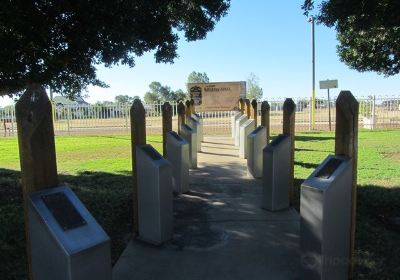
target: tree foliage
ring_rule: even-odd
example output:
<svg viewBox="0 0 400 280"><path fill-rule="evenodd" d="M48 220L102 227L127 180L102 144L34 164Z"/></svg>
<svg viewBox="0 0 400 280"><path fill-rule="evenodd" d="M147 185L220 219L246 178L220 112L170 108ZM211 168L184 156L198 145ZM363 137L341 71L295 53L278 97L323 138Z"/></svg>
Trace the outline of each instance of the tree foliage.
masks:
<svg viewBox="0 0 400 280"><path fill-rule="evenodd" d="M164 86L160 83L156 81L154 81L149 84L149 90L144 96L144 101L147 103L154 103L173 102L185 99L186 98L186 94L180 89L176 91L174 91L168 86Z"/></svg>
<svg viewBox="0 0 400 280"><path fill-rule="evenodd" d="M135 98L133 97L131 97L127 95L118 95L116 96L115 97L115 102L117 103L124 104L128 103L132 103Z"/></svg>
<svg viewBox="0 0 400 280"><path fill-rule="evenodd" d="M263 91L261 87L259 85L259 79L254 73L250 73L246 83L247 92L246 93L246 97L251 100L254 99L258 100L262 99L263 95Z"/></svg>
<svg viewBox="0 0 400 280"><path fill-rule="evenodd" d="M225 15L230 5L230 0L145 0L117 0L41 1L8 0L0 3L0 94L12 94L19 93L31 84L36 83L49 86L56 91L71 96L77 95L89 85L107 86L96 77L96 65L103 64L107 67L118 64L135 66L135 58L153 50L156 62L171 63L177 56L177 44L179 37L177 32L181 32L188 41L192 41L205 38L207 33L212 30L221 17Z"/></svg>
<svg viewBox="0 0 400 280"><path fill-rule="evenodd" d="M388 76L400 73L400 0L376 0L372 1L360 0L323 0L318 6L318 11L316 17L318 22L330 27L334 27L337 31L337 37L340 44L337 46L339 58L351 68L360 71L373 71ZM314 10L315 0L305 0L302 7L307 15Z"/></svg>
<svg viewBox="0 0 400 280"><path fill-rule="evenodd" d="M209 83L209 79L206 73L204 71L203 73L194 71L190 73L187 80L187 83Z"/></svg>

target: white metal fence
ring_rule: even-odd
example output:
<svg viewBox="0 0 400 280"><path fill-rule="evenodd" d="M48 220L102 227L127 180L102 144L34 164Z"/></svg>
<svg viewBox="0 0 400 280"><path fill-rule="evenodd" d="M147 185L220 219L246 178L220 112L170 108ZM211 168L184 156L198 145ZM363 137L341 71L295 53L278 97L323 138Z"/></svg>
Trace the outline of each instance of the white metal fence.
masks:
<svg viewBox="0 0 400 280"><path fill-rule="evenodd" d="M126 133L130 132L130 104L116 104L112 105L58 105L54 107L54 127L56 135L65 134L93 134ZM385 96L372 96L358 99L360 106L359 110L360 114L359 121L360 128L372 129L391 128L400 128L400 96L393 97ZM230 118L234 112L228 111L221 112L199 112L203 120L205 134L227 134L230 130ZM331 127L333 131L335 124L335 97L329 102L323 99L316 100L315 113L314 117L315 121L314 130L329 130L329 110L331 117ZM296 98L296 131L308 131L311 127L310 100L305 98ZM146 127L149 134L162 132L161 109L162 104L144 104L146 112ZM11 136L16 135L17 127L15 119L15 106L0 108L0 118L4 136ZM282 113L283 99L272 99L268 101L271 107L270 118L272 131L281 131L282 125ZM173 129L177 130L177 104L172 103L173 113ZM260 102L258 111L259 115L258 123L260 123Z"/></svg>

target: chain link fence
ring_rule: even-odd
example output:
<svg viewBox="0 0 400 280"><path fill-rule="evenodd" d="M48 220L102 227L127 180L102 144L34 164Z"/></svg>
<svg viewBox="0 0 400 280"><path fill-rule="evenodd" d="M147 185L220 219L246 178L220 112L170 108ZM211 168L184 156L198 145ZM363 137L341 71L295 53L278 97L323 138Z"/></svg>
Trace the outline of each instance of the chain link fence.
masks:
<svg viewBox="0 0 400 280"><path fill-rule="evenodd" d="M82 105L63 105L57 104L53 110L55 135L90 134L113 134L130 132L130 110L131 104L93 105L86 104ZM367 129L381 129L400 128L400 96L370 96L357 98L359 102L359 127ZM317 99L315 103L314 130L334 130L335 124L335 97L331 100ZM222 111L220 112L199 112L204 121L204 134L228 134L230 131L232 111ZM309 98L296 98L296 131L307 131L311 129L311 103ZM146 126L148 134L160 134L162 130L161 111L162 104L144 104L146 112ZM0 109L0 119L4 136L16 136L17 129L14 106L9 106ZM271 130L277 132L282 130L282 115L283 99L268 99L271 109L270 114ZM173 129L177 131L177 104L172 102L173 114ZM260 124L261 103L258 103L258 124Z"/></svg>

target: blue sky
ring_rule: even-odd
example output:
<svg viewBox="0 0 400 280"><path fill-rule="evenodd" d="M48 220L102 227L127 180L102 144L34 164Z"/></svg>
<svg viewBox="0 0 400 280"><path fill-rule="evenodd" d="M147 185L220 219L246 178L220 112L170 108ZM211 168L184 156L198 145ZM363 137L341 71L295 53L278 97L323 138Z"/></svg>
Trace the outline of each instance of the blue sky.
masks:
<svg viewBox="0 0 400 280"><path fill-rule="evenodd" d="M123 94L143 96L152 81L158 81L175 89L185 89L187 77L191 71L206 72L212 82L246 80L251 71L258 76L266 98L305 97L311 95L311 27L301 9L302 0L286 0L282 1L262 0L247 1L243 0L232 0L229 12L217 25L214 31L208 34L207 39L188 43L182 39L179 43L178 52L179 56L173 64L156 64L152 52L137 59L135 68L119 66L108 69L98 66L98 77L111 86L106 89L90 87L87 93L89 102L113 100L116 95ZM317 96L326 97L326 90L318 90L318 80L339 79L339 89L331 91L334 96L342 89L351 90L356 96L379 95L400 95L400 75L388 78L374 73L361 73L350 69L340 61L336 53L336 37L335 30L316 25L316 68ZM12 100L0 97L0 107L9 104Z"/></svg>

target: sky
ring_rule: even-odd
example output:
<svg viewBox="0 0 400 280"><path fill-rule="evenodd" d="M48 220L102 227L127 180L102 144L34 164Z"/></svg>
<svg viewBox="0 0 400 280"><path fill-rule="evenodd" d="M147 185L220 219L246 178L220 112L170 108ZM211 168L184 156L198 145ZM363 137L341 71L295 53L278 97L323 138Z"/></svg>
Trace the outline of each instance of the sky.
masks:
<svg viewBox="0 0 400 280"><path fill-rule="evenodd" d="M232 0L228 14L218 22L214 30L207 35L206 39L200 41L188 42L181 38L178 45L178 56L173 64L156 64L152 52L136 59L136 67L116 66L110 69L99 65L97 74L99 78L108 84L110 88L89 87L86 99L90 104L99 101L113 101L116 95L143 96L148 89L148 85L153 81L158 81L162 84L170 86L174 90L181 89L185 90L187 78L192 71L205 72L212 82L235 81L246 81L251 72L257 75L266 99L281 99L289 97L307 97L311 95L312 83L311 26L301 9L302 0L285 0L281 1L263 0ZM337 40L335 30L316 24L315 31L316 63L316 97L326 97L326 90L318 89L318 80L337 79L340 87L330 91L334 97L342 90L350 90L355 96L382 95L400 95L400 74L387 78L372 72L362 73L352 70L339 60L336 51ZM0 106L4 106L12 103L12 99L0 97Z"/></svg>

